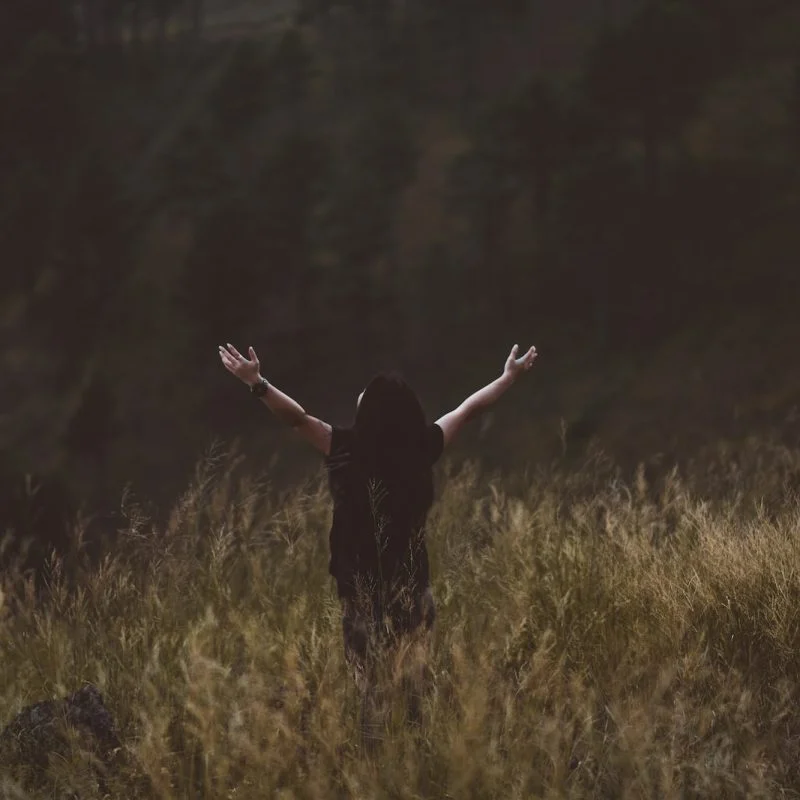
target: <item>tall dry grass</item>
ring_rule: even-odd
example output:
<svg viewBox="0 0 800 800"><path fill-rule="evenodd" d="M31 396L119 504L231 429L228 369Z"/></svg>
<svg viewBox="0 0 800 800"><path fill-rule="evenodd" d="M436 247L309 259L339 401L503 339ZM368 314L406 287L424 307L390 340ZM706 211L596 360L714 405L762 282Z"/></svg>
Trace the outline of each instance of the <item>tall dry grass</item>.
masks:
<svg viewBox="0 0 800 800"><path fill-rule="evenodd" d="M126 502L127 524L113 550L96 566L84 565L73 590L54 560L41 604L21 576L6 576L0 598L0 724L35 700L63 695L89 680L101 687L125 743L124 765L107 777L106 795L116 798L328 798L793 797L800 794L800 613L800 505L791 490L800 474L800 455L768 443L750 442L735 455L723 449L651 485L643 471L627 482L599 455L576 471L549 470L511 476L483 475L475 463L439 469L439 498L431 514L428 534L438 615L429 661L432 678L419 729L404 724L399 700L386 720L383 745L373 757L360 750L356 691L344 664L340 614L327 570L330 505L322 476L282 496L267 482L240 476L232 460L207 459L163 530L154 526L135 505ZM53 759L47 776L6 775L0 784L6 797L101 797L102 788L76 742L69 759Z"/></svg>

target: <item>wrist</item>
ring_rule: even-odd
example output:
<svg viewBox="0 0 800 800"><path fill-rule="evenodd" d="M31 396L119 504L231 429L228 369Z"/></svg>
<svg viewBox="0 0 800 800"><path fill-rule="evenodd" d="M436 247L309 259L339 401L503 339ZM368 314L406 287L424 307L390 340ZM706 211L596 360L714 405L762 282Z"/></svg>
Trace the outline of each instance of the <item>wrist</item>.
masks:
<svg viewBox="0 0 800 800"><path fill-rule="evenodd" d="M507 371L501 375L499 380L505 387L509 387L515 382L516 376L513 372Z"/></svg>
<svg viewBox="0 0 800 800"><path fill-rule="evenodd" d="M257 381L250 385L250 394L256 397L260 400L263 400L270 388L269 381L260 374Z"/></svg>
<svg viewBox="0 0 800 800"><path fill-rule="evenodd" d="M260 399L264 398L270 388L270 384L266 379L259 375L259 379L250 385L250 393L254 396Z"/></svg>
<svg viewBox="0 0 800 800"><path fill-rule="evenodd" d="M252 378L248 378L244 381L249 388L251 389L256 385L262 381L262 377L260 373Z"/></svg>

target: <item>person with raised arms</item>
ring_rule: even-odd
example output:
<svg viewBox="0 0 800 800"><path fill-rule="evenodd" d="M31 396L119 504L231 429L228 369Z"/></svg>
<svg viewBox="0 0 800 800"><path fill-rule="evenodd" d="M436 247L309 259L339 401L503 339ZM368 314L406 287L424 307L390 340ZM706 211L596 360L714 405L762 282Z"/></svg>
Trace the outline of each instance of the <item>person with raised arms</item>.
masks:
<svg viewBox="0 0 800 800"><path fill-rule="evenodd" d="M252 394L261 399L279 420L285 422L324 456L333 503L329 571L334 578L343 613L342 619L345 654L363 694L369 692L377 656L390 650L404 636L431 631L435 613L424 533L426 518L434 500L433 465L466 424L494 404L534 362L538 354L534 346L519 357L517 344L511 350L500 376L464 400L461 404L429 425L417 395L397 372L376 374L358 396L353 426L337 428L306 412L304 408L261 375L261 364L252 346L247 359L231 344L219 347L219 356L226 369L250 387Z"/></svg>

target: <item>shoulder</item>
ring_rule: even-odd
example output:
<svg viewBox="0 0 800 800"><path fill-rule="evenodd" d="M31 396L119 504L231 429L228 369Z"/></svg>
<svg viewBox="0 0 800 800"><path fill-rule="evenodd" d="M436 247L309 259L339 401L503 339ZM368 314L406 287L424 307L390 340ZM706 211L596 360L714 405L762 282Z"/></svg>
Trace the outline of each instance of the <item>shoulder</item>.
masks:
<svg viewBox="0 0 800 800"><path fill-rule="evenodd" d="M352 427L340 427L335 425L331 427L330 450L329 454L326 458L326 462L337 462L349 457L352 453L354 448L355 432Z"/></svg>

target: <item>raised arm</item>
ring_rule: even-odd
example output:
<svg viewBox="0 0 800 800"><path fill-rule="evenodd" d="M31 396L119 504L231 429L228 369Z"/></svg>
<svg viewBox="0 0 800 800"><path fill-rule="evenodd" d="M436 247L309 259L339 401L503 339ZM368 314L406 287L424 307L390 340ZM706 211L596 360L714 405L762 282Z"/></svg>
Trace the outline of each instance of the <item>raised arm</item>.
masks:
<svg viewBox="0 0 800 800"><path fill-rule="evenodd" d="M531 347L521 358L517 358L518 345L514 345L506 361L502 375L467 398L457 408L441 417L435 422L442 428L445 447L451 442L467 422L475 418L494 404L513 384L521 373L529 369L538 355L535 347Z"/></svg>
<svg viewBox="0 0 800 800"><path fill-rule="evenodd" d="M220 358L226 369L252 388L257 384L262 384L265 391L260 398L276 417L287 424L313 446L325 455L329 455L331 439L331 426L307 413L297 402L268 382L260 375L260 364L253 347L249 348L250 360L244 358L229 342L227 347L219 346Z"/></svg>

